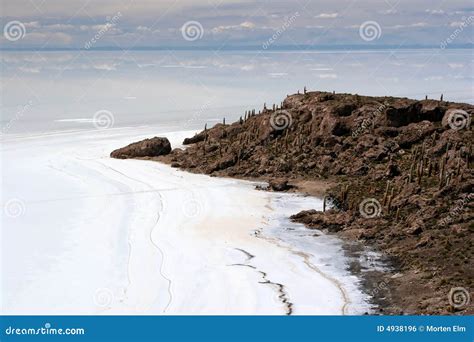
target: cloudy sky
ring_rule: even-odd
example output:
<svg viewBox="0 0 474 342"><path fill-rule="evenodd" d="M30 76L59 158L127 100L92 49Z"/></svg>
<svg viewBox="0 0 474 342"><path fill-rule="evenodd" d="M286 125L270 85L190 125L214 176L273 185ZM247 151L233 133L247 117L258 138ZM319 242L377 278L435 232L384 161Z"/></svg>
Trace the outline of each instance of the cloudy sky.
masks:
<svg viewBox="0 0 474 342"><path fill-rule="evenodd" d="M202 46L222 49L246 46L270 48L286 46L296 48L309 45L314 47L330 45L392 45L403 46L426 45L434 46L472 44L474 17L474 7L471 1L461 0L300 0L254 1L250 0L21 0L2 0L1 21L3 34L0 41L2 48L28 48L41 49L64 48L99 48L180 47L184 48Z"/></svg>

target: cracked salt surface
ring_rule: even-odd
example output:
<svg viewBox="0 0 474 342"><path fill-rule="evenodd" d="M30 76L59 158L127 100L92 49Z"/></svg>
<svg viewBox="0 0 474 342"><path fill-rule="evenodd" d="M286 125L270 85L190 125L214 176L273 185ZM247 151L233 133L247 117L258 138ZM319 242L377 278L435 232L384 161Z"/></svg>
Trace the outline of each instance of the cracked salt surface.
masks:
<svg viewBox="0 0 474 342"><path fill-rule="evenodd" d="M349 271L350 264L355 262L361 264L361 269L383 271L385 267L378 253L364 249L357 256L347 255L343 241L333 235L314 229L308 229L302 224L292 222L288 217L302 210L314 209L322 211L323 201L315 197L284 193L272 196L271 205L274 209L274 214L270 215L268 226L263 231L263 236L277 241L281 245L285 246L294 253L301 256L306 264L332 283L337 287L344 302L341 310L343 314L362 314L371 312L374 306L370 304L370 296L363 292L361 279ZM366 260L371 260L373 264L369 265Z"/></svg>

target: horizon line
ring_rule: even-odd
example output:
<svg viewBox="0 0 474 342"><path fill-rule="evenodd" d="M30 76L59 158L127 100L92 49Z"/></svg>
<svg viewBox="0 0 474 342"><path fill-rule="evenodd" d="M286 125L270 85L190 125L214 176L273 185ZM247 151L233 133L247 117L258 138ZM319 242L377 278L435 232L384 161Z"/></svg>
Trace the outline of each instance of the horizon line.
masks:
<svg viewBox="0 0 474 342"><path fill-rule="evenodd" d="M469 44L460 44L449 46L443 48L438 45L408 45L401 47L398 45L362 45L358 44L336 45L321 45L317 46L309 45L301 45L297 47L293 46L276 46L265 49L260 46L229 46L225 47L213 46L162 46L144 46L129 48L125 47L123 48L114 46L94 47L89 48L61 47L40 48L34 47L20 47L14 48L4 47L0 47L0 51L122 51L126 50L133 51L164 51L169 50L192 51L249 51L262 50L263 52L282 51L293 51L314 50L318 51L337 50L345 50L349 49L358 50L384 50L395 49L399 50L418 49L445 49L449 50L462 49L470 49L474 48L474 43Z"/></svg>

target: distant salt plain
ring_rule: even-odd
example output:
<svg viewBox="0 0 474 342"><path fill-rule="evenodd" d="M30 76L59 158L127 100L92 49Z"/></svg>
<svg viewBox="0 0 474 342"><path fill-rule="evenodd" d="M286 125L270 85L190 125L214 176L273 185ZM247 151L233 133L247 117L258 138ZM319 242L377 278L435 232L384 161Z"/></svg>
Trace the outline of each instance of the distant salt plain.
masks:
<svg viewBox="0 0 474 342"><path fill-rule="evenodd" d="M156 126L78 131L7 135L3 137L1 149L2 165L2 203L3 209L1 234L2 279L1 314L245 314L361 314L370 311L369 297L362 292L358 279L347 271L348 261L338 239L289 222L288 216L304 209L321 208L322 202L316 198L256 191L254 183L187 173L156 162L135 160L117 160L109 158L110 151L134 141L155 135L168 136L174 148L180 145L183 138L192 135L193 131L166 132Z"/></svg>

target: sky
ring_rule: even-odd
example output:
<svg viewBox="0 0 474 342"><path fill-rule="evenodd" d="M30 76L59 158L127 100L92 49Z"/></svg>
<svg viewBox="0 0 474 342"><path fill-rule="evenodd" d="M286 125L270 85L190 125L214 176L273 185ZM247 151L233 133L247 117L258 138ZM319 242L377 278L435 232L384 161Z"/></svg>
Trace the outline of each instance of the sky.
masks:
<svg viewBox="0 0 474 342"><path fill-rule="evenodd" d="M302 0L273 1L235 0L21 0L2 0L0 21L3 31L0 42L2 48L11 49L31 48L36 49L73 48L89 49L112 48L122 49L175 47L182 48L211 47L215 49L224 49L240 47L258 47L269 50L280 47L292 48L354 45L369 46L395 45L399 47L422 46L453 47L473 43L474 5L472 1L458 0L322 0L318 1Z"/></svg>

